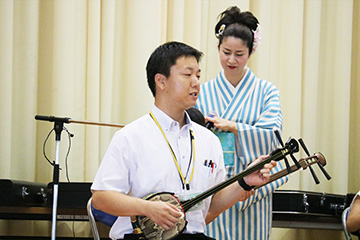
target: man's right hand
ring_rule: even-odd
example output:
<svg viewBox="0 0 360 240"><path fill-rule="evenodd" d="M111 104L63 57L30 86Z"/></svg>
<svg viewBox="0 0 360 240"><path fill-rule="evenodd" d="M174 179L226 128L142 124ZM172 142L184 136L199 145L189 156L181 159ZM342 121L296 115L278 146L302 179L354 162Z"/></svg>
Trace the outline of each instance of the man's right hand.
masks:
<svg viewBox="0 0 360 240"><path fill-rule="evenodd" d="M147 201L146 206L146 213L145 215L150 218L151 221L160 226L164 229L166 230L170 229L175 226L175 225L181 217L184 217L184 213L179 210L175 205L168 203L160 201Z"/></svg>

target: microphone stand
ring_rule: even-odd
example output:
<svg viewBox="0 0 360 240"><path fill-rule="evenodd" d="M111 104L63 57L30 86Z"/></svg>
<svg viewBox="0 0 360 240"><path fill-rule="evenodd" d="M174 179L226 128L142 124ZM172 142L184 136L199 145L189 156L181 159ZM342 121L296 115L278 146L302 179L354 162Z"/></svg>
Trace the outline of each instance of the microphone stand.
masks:
<svg viewBox="0 0 360 240"><path fill-rule="evenodd" d="M34 119L39 120L54 122L54 130L56 134L55 137L56 144L55 155L55 161L53 165L54 166L53 175L53 197L52 218L52 223L51 240L55 240L56 230L57 207L58 199L59 174L59 163L60 143L62 130L64 129L64 123L68 123L69 122L69 118L63 118L43 116L36 115Z"/></svg>
<svg viewBox="0 0 360 240"><path fill-rule="evenodd" d="M63 129L63 127L64 121L55 121L54 125L54 129L56 134L55 138L56 142L56 152L55 150L56 155L55 159L53 175L53 198L52 219L52 227L51 240L55 240L56 232L56 228L57 208L58 196L59 176L59 161L60 143L61 133Z"/></svg>
<svg viewBox="0 0 360 240"><path fill-rule="evenodd" d="M56 142L55 157L53 176L53 195L52 218L52 223L51 240L55 240L56 232L57 209L58 198L59 176L59 164L60 146L61 134L64 127L64 123L76 123L105 126L118 127L122 128L126 125L119 124L114 124L100 123L85 121L75 121L68 118L63 118L51 116L46 116L36 115L34 119L38 120L54 122L54 130L56 134L55 139Z"/></svg>

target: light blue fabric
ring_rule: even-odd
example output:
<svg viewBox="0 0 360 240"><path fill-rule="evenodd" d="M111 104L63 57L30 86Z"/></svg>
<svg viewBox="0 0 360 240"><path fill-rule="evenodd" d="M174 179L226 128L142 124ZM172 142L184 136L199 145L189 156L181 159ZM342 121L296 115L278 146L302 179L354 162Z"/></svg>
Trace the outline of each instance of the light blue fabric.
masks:
<svg viewBox="0 0 360 240"><path fill-rule="evenodd" d="M235 153L235 137L233 133L229 132L214 132L215 134L219 139L221 143L223 151L224 159L224 163L226 166L233 165L234 165Z"/></svg>
<svg viewBox="0 0 360 240"><path fill-rule="evenodd" d="M222 118L237 122L238 135L235 139L235 150L236 154L233 162L229 161L226 162L227 176L229 178L244 170L251 162L261 155L269 154L273 150L279 147L274 131L276 129L281 131L283 118L280 106L279 95L279 91L272 83L256 78L250 69L247 69L245 76L240 82L238 87L234 89L229 84L222 72L214 79L202 84L199 98L195 107L197 108L206 116L212 111L216 112ZM222 214L207 226L207 234L217 239L232 240L240 239L249 240L264 240L269 238L271 227L272 213L272 192L287 181L287 177L285 177L256 190L254 195L250 197L244 202L239 202L228 210ZM278 163L277 167L273 169L273 173L283 169L283 165Z"/></svg>

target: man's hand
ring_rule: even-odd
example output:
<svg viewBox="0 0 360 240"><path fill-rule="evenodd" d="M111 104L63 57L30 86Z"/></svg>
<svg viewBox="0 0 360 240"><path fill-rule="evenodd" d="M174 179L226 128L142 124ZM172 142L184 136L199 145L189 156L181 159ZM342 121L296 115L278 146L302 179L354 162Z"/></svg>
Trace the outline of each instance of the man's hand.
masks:
<svg viewBox="0 0 360 240"><path fill-rule="evenodd" d="M245 177L244 176L244 180L248 185L253 186L263 185L267 183L270 179L271 172L270 174L270 172L272 168L276 166L276 161L272 160L271 162L264 165L262 169L258 170L251 174ZM259 163L268 157L268 155L265 155L261 156L249 165L249 167L251 167Z"/></svg>
<svg viewBox="0 0 360 240"><path fill-rule="evenodd" d="M160 201L148 201L146 213L147 213L146 216L150 218L151 221L160 226L164 229L166 230L170 229L175 226L179 219L185 215L174 205L169 203L168 203Z"/></svg>
<svg viewBox="0 0 360 240"><path fill-rule="evenodd" d="M116 216L146 216L153 222L164 229L167 230L173 227L177 223L180 218L184 216L183 212L178 209L175 205L166 202L158 201L152 201L130 196L119 192L113 191L98 191L92 190L92 203L95 208Z"/></svg>

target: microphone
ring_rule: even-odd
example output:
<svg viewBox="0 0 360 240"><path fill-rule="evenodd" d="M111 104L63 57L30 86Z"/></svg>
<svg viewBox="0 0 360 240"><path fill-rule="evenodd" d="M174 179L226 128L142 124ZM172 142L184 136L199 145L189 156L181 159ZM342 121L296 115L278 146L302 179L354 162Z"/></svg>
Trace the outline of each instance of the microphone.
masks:
<svg viewBox="0 0 360 240"><path fill-rule="evenodd" d="M206 128L210 130L212 130L214 127L214 123L210 121L207 121L205 125ZM208 113L208 117L217 117L218 115L215 111L211 111Z"/></svg>
<svg viewBox="0 0 360 240"><path fill-rule="evenodd" d="M203 126L205 126L205 119L203 115L200 110L199 110L194 107L190 108L185 111L187 112L189 116L192 121L197 123Z"/></svg>
<svg viewBox="0 0 360 240"><path fill-rule="evenodd" d="M47 116L37 115L35 117L36 120L48 121L53 122L59 122L70 123L70 118L67 117L63 118L51 116Z"/></svg>

